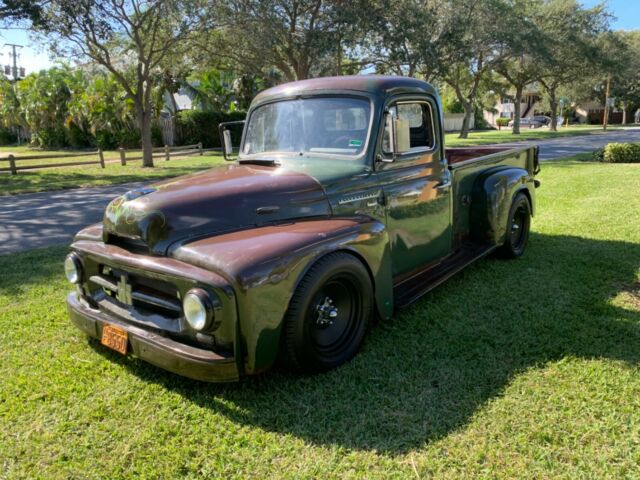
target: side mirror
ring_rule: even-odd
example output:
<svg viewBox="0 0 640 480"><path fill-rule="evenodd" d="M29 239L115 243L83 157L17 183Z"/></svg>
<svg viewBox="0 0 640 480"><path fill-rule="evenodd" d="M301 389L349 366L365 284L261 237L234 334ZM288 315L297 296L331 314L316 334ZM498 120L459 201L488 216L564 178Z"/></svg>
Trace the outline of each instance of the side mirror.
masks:
<svg viewBox="0 0 640 480"><path fill-rule="evenodd" d="M243 121L236 121L220 123L219 126L219 132L222 149L223 156L226 161L232 161L236 158L232 158L233 152L233 148L231 135L230 126L244 125L246 121L242 120Z"/></svg>
<svg viewBox="0 0 640 480"><path fill-rule="evenodd" d="M383 142L383 152L391 155L391 157L380 156L379 160L383 162L390 163L395 161L397 156L410 150L410 126L408 121L397 117L393 111L385 111L385 124Z"/></svg>
<svg viewBox="0 0 640 480"><path fill-rule="evenodd" d="M395 161L396 153L396 117L390 110L384 111L384 120L385 128L384 126L382 147L383 153L391 154L391 157L387 157L383 155L378 156L379 160L386 163L391 163Z"/></svg>

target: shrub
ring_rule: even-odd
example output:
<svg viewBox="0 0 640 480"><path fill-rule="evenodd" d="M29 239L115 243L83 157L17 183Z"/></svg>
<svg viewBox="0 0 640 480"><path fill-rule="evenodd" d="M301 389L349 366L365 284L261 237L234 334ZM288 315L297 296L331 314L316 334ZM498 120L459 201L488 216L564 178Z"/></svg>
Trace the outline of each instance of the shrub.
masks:
<svg viewBox="0 0 640 480"><path fill-rule="evenodd" d="M92 146L96 143L94 137L90 133L82 131L74 122L69 122L65 131L65 141L68 146L79 148Z"/></svg>
<svg viewBox="0 0 640 480"><path fill-rule="evenodd" d="M501 118L496 119L496 124L499 128L503 127L507 127L510 121L510 119L509 118L505 118L499 117Z"/></svg>
<svg viewBox="0 0 640 480"><path fill-rule="evenodd" d="M231 113L192 110L185 110L179 112L176 119L176 130L177 138L180 144L195 144L201 142L205 148L221 147L218 129L219 124L223 122L244 120L246 116L246 112L229 112ZM239 145L241 134L241 128L231 129L233 145L235 146Z"/></svg>
<svg viewBox="0 0 640 480"><path fill-rule="evenodd" d="M602 160L603 162L614 163L640 163L640 143L610 143L604 148L604 152Z"/></svg>
<svg viewBox="0 0 640 480"><path fill-rule="evenodd" d="M40 129L32 132L31 139L31 143L35 146L46 148L54 147L55 148L63 147L66 145L65 132L64 128L47 128L45 129Z"/></svg>
<svg viewBox="0 0 640 480"><path fill-rule="evenodd" d="M601 148L592 152L592 159L595 161L603 162L604 160L604 148Z"/></svg>
<svg viewBox="0 0 640 480"><path fill-rule="evenodd" d="M14 143L17 141L17 137L11 130L4 128L0 128L0 145L9 145Z"/></svg>

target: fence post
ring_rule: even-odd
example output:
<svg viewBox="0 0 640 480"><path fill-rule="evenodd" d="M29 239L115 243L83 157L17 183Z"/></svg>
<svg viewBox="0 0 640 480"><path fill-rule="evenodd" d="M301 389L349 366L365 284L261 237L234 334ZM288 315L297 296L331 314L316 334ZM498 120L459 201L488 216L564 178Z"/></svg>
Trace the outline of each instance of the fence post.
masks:
<svg viewBox="0 0 640 480"><path fill-rule="evenodd" d="M170 159L170 149L168 145L165 145L164 148L165 157L165 161L169 161Z"/></svg>
<svg viewBox="0 0 640 480"><path fill-rule="evenodd" d="M199 155L202 156L203 154L203 146L202 142L200 142L198 143Z"/></svg>
<svg viewBox="0 0 640 480"><path fill-rule="evenodd" d="M105 164L103 152L100 148L98 151L99 160L101 168L105 169Z"/></svg>
<svg viewBox="0 0 640 480"><path fill-rule="evenodd" d="M11 153L8 158L9 160L10 168L12 176L13 175L17 175L17 168L15 162L15 158Z"/></svg>
<svg viewBox="0 0 640 480"><path fill-rule="evenodd" d="M118 148L118 149L120 156L121 165L124 166L126 166L126 161L125 152L123 148L122 147Z"/></svg>

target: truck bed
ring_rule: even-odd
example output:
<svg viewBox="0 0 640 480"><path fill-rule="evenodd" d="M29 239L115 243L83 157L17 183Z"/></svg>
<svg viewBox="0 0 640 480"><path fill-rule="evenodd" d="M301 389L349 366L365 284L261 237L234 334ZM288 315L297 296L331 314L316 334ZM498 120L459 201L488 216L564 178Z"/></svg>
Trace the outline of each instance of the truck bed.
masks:
<svg viewBox="0 0 640 480"><path fill-rule="evenodd" d="M475 147L453 148L446 149L446 156L452 175L453 199L453 232L454 244L460 246L470 240L472 199L474 184L478 176L490 170L508 167L513 167L527 170L532 177L536 174L538 169L538 147L532 146L515 147L511 146L488 146L486 147Z"/></svg>
<svg viewBox="0 0 640 480"><path fill-rule="evenodd" d="M514 149L512 146L476 146L472 147L448 148L445 151L445 156L447 159L449 165L456 164L481 157Z"/></svg>

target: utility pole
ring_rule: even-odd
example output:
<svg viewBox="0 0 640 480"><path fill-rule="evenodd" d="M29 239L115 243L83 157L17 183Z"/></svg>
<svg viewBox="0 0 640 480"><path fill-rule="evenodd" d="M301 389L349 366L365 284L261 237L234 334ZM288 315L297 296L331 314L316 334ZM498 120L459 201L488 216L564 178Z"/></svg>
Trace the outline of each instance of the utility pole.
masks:
<svg viewBox="0 0 640 480"><path fill-rule="evenodd" d="M6 43L4 46L7 47L7 46L12 48L12 53L8 54L12 57L13 60L12 73L14 81L18 80L19 76L18 74L17 57L17 53L16 49L19 48L23 48L23 45L11 44Z"/></svg>

